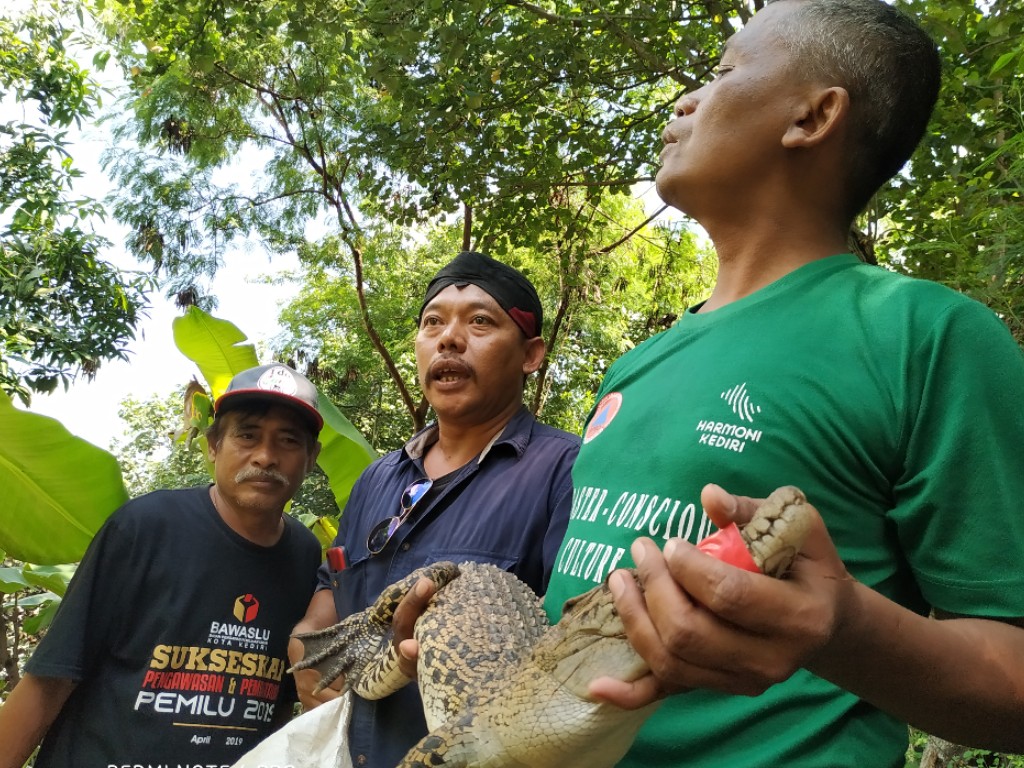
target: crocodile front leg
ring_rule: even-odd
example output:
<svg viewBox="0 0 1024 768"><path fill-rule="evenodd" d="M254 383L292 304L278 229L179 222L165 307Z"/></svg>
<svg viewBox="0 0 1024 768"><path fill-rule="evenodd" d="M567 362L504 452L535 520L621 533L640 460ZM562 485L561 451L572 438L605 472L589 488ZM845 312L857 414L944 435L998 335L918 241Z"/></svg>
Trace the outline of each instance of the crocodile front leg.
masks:
<svg viewBox="0 0 1024 768"><path fill-rule="evenodd" d="M455 563L444 561L417 570L387 588L373 604L360 613L350 615L337 624L320 630L294 635L304 643L304 658L291 668L289 672L310 668L316 669L322 677L315 690L319 692L341 676L345 677L345 690L349 688L365 699L380 699L400 689L412 679L400 672L397 648L391 640L391 626L395 611L403 598L422 576L431 579L439 591L460 574Z"/></svg>

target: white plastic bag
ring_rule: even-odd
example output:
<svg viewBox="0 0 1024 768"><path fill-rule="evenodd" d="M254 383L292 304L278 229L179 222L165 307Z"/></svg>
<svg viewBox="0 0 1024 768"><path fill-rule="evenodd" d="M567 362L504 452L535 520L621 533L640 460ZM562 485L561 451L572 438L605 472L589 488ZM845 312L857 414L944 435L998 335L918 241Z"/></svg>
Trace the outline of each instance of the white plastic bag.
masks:
<svg viewBox="0 0 1024 768"><path fill-rule="evenodd" d="M351 692L325 703L295 718L255 747L238 760L232 768L353 768L347 743L347 733L351 710Z"/></svg>

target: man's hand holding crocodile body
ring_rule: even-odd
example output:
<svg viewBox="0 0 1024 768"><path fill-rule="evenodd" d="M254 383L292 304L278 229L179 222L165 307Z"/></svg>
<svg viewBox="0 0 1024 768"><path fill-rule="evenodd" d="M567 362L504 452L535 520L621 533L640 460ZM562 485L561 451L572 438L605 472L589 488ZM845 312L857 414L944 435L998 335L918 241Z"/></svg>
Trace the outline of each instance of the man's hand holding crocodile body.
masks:
<svg viewBox="0 0 1024 768"><path fill-rule="evenodd" d="M952 741L1014 754L1024 750L1024 631L1015 626L1024 618L1024 475L1019 450L1024 434L1024 356L1005 324L989 308L939 285L865 263L847 245L853 223L887 179L897 176L925 132L940 88L942 61L922 25L882 0L779 0L767 3L727 41L714 77L680 98L664 131L655 187L664 202L699 223L713 243L719 266L711 295L681 312L673 326L627 351L604 373L573 470L574 509L545 594L545 612L556 621L563 602L637 555L648 591L645 604L625 581L620 606L627 632L658 678L623 692L597 686L597 692L640 705L665 691L707 686L666 700L646 722L618 768L718 768L723 765L816 768L902 767L908 743L907 724ZM791 579L777 584L724 571L673 538L696 542L711 523L706 478L748 495L759 495L781 476L812 498L829 530L814 529ZM632 547L638 535L667 547L664 559L649 546Z"/></svg>
<svg viewBox="0 0 1024 768"><path fill-rule="evenodd" d="M758 695L771 685L789 677L796 669L807 666L832 635L853 584L817 512L805 514L801 509L800 556L794 559L785 579L769 580L705 556L698 547L680 539L670 539L662 552L649 538L636 539L630 551L636 565L636 579L619 570L609 577L609 586L631 642L652 669L651 673L629 683L604 676L590 686L593 696L626 709L643 707L667 694L702 687L742 695ZM730 494L717 485L707 485L702 494L702 506L719 529L734 523L742 526L752 518L763 501Z"/></svg>
<svg viewBox="0 0 1024 768"><path fill-rule="evenodd" d="M538 598L513 576L490 565L438 563L415 572L386 590L372 607L328 629L300 636L307 654L297 668L316 667L325 685L341 675L360 697L381 698L404 686L411 679L403 673L391 630L398 611L413 613L427 593L426 582L438 589L413 631L420 648L418 678L430 733L405 757L403 768L428 765L554 768L612 766L625 753L643 722L657 706L656 699L629 711L595 697L592 682L607 675L626 682L649 678L650 666L631 646L607 583L567 602L561 621L549 628ZM773 493L744 525L737 536L749 551L747 568L784 576L811 530L821 521L798 490L789 486ZM632 571L621 571L614 578L633 582ZM750 580L770 582L760 574L748 573ZM725 521L720 536L735 535ZM719 563L724 570L742 572L736 567Z"/></svg>

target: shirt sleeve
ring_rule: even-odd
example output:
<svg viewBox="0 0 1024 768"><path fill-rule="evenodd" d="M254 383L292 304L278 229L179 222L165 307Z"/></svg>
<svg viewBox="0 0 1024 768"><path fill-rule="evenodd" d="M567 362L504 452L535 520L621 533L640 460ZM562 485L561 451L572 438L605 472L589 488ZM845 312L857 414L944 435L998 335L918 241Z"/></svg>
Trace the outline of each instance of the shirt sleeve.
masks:
<svg viewBox="0 0 1024 768"><path fill-rule="evenodd" d="M88 676L99 658L113 647L126 619L128 607L135 603L132 596L133 579L130 573L123 573L124 564L130 562L134 539L116 512L101 528L91 542L71 581L49 628L26 666L27 671L40 677L60 677L78 681Z"/></svg>
<svg viewBox="0 0 1024 768"><path fill-rule="evenodd" d="M932 606L960 614L999 618L1024 617L1024 513L1020 504L1024 494L1024 406L1024 356L1003 323L982 304L964 301L950 307L911 354L907 372L907 399L904 418L905 467L895 486L894 520L901 544L923 594Z"/></svg>
<svg viewBox="0 0 1024 768"><path fill-rule="evenodd" d="M572 445L562 453L552 479L551 497L553 503L550 511L549 524L543 540L543 587L546 591L567 528L572 506L573 494L572 467L579 450L579 445Z"/></svg>

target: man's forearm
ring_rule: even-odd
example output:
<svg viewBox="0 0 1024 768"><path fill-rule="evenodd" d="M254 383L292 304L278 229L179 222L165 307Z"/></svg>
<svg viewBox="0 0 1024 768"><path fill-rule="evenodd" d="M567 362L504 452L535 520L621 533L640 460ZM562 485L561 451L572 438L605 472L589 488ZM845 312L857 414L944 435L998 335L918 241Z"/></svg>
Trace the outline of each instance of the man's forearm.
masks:
<svg viewBox="0 0 1024 768"><path fill-rule="evenodd" d="M306 612L302 619L298 622L293 630L293 634L318 630L335 624L339 621L332 594L331 589L323 589L314 593Z"/></svg>
<svg viewBox="0 0 1024 768"><path fill-rule="evenodd" d="M11 692L0 710L0 743L5 746L0 752L0 768L21 768L38 745L57 716L75 686L75 681L63 678L47 678L26 674Z"/></svg>
<svg viewBox="0 0 1024 768"><path fill-rule="evenodd" d="M976 618L956 618L940 621L915 614L859 583L853 588L854 603L837 626L834 637L807 668L921 730L957 743L1013 753L1024 751L1024 629L1010 623Z"/></svg>

